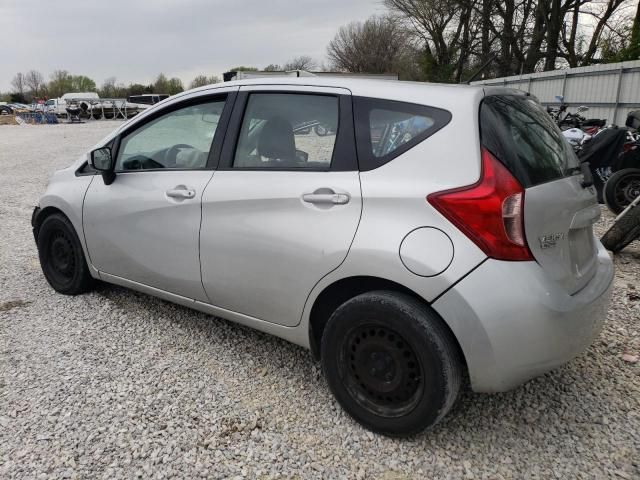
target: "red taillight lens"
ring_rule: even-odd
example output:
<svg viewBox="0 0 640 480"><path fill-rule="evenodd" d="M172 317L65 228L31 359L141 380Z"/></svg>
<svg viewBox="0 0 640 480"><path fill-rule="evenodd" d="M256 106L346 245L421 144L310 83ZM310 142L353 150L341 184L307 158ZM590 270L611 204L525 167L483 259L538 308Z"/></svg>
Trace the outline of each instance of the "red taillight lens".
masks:
<svg viewBox="0 0 640 480"><path fill-rule="evenodd" d="M490 257L501 260L522 261L534 260L527 245L524 230L523 216L524 204L524 191L521 185L499 161L483 147L482 152L482 172L479 182L470 186L431 194L426 198L435 208L462 231Z"/></svg>

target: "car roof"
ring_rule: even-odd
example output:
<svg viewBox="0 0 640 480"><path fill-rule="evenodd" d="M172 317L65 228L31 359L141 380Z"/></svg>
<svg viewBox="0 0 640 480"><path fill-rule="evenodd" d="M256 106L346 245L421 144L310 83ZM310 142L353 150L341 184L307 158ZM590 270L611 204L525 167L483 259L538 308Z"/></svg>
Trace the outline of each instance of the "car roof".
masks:
<svg viewBox="0 0 640 480"><path fill-rule="evenodd" d="M349 90L352 95L430 104L435 106L439 104L444 106L464 101L472 101L484 96L485 87L462 84L448 84L357 78L323 76L311 77L301 77L279 76L237 80L209 85L185 92L181 95L197 93L213 93L212 90L225 87L262 86L303 86L341 88Z"/></svg>

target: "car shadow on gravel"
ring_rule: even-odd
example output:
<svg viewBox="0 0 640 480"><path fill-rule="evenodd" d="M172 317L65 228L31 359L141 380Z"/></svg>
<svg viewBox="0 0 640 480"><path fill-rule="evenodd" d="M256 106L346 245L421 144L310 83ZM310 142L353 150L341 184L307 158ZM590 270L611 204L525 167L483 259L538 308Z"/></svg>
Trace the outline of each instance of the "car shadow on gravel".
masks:
<svg viewBox="0 0 640 480"><path fill-rule="evenodd" d="M413 438L408 442L423 442L437 437L439 447L444 447L463 433L472 441L485 442L497 432L515 442L520 438L538 436L543 448L545 436L568 436L592 427L600 427L607 422L605 412L610 410L611 395L601 395L598 385L607 385L606 376L611 373L607 365L602 366L602 357L592 346L589 351L567 365L535 379L509 392L494 394L481 394L472 392L467 385L451 413L436 427ZM321 373L320 364L314 360L307 350L278 338L229 321L198 312L157 298L116 286L101 284L95 293L108 299L125 311L144 309L147 317L167 320L169 327L176 326L169 336L179 336L186 331L201 339L218 343L217 348L223 352L233 351L237 362L233 367L246 370L246 378L255 383L256 396L261 395L260 388L277 384L286 373L290 387L297 391L310 392L335 410L335 402ZM276 392L271 401L287 403L293 408L305 408L301 401L287 397L285 392ZM353 426L359 428L355 422L348 420Z"/></svg>

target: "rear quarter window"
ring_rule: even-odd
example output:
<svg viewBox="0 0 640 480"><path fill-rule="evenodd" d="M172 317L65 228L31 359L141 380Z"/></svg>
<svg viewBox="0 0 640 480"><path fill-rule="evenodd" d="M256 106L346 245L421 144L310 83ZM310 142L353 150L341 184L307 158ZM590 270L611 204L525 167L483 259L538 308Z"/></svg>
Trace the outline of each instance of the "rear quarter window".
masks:
<svg viewBox="0 0 640 480"><path fill-rule="evenodd" d="M559 129L539 103L530 96L505 95L485 97L480 108L480 129L482 145L501 161L525 188L555 180L570 175L579 165L578 159Z"/></svg>
<svg viewBox="0 0 640 480"><path fill-rule="evenodd" d="M377 168L389 162L435 133L451 121L451 113L445 110L433 107L410 103L364 97L354 97L354 112L357 148L360 170L365 171Z"/></svg>

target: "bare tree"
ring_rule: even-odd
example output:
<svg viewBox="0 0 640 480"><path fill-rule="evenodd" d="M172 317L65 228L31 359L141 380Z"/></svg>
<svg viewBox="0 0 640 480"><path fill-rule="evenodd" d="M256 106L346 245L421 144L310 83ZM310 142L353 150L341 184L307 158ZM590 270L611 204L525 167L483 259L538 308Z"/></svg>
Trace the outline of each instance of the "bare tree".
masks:
<svg viewBox="0 0 640 480"><path fill-rule="evenodd" d="M12 78L11 84L13 88L15 93L19 94L22 98L24 98L25 90L25 79L23 74L19 72Z"/></svg>
<svg viewBox="0 0 640 480"><path fill-rule="evenodd" d="M410 35L400 22L389 16L373 16L363 22L354 22L340 28L333 40L331 40L327 48L327 54L333 69L357 73L392 73L409 72L415 64L416 52ZM409 73L403 77L412 78Z"/></svg>
<svg viewBox="0 0 640 480"><path fill-rule="evenodd" d="M276 64L268 64L264 69L264 71L271 72L273 72L282 71L283 69L280 65Z"/></svg>
<svg viewBox="0 0 640 480"><path fill-rule="evenodd" d="M283 70L287 71L292 70L302 70L309 71L315 69L317 66L316 62L309 56L302 55L294 58L283 66Z"/></svg>
<svg viewBox="0 0 640 480"><path fill-rule="evenodd" d="M220 81L219 77L215 76L198 75L194 78L190 84L190 88L195 88L212 84L219 83Z"/></svg>
<svg viewBox="0 0 640 480"><path fill-rule="evenodd" d="M103 83L99 93L101 97L107 98L111 98L116 97L116 77L108 77Z"/></svg>
<svg viewBox="0 0 640 480"><path fill-rule="evenodd" d="M467 61L471 53L470 45L473 40L471 33L473 26L472 19L476 6L476 0L384 0L385 5L395 14L402 18L413 31L423 42L424 58L427 68L432 77L437 80L447 80L452 79L459 81L462 75L462 67Z"/></svg>
<svg viewBox="0 0 640 480"><path fill-rule="evenodd" d="M422 44L425 74L432 80L445 81L460 81L465 72L497 55L496 61L489 65L488 71L490 75L504 76L558 68L563 65L578 66L602 61L612 51L616 51L631 43L631 18L622 14L623 6L629 4L632 0L383 0L389 9L406 23Z"/></svg>
<svg viewBox="0 0 640 480"><path fill-rule="evenodd" d="M41 73L34 70L30 70L25 74L24 79L24 85L28 88L30 92L33 97L38 97L44 85L44 79Z"/></svg>

